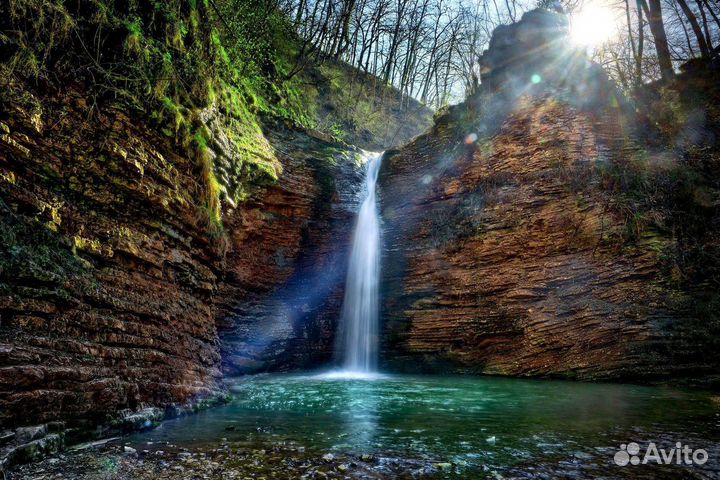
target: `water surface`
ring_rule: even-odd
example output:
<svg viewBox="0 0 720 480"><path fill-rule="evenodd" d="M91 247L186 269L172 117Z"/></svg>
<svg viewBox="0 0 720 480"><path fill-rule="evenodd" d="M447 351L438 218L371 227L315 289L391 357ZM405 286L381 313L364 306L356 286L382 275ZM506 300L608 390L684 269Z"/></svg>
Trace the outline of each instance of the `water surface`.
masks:
<svg viewBox="0 0 720 480"><path fill-rule="evenodd" d="M617 472L627 478L631 471L647 467L618 467L613 464L613 456L621 444L657 442L660 447L670 447L678 441L709 451L711 461L698 471L703 479L716 475L720 434L720 404L711 394L658 387L479 377L383 375L366 378L345 379L338 375L264 375L235 379L230 387L235 399L230 404L194 415L165 422L156 430L132 436L130 440L136 443L166 441L177 445L196 446L221 439L263 444L289 442L322 452L385 455L452 463L456 472L472 476L473 472L531 471L541 465L552 465L551 470L575 465L603 467L603 472Z"/></svg>

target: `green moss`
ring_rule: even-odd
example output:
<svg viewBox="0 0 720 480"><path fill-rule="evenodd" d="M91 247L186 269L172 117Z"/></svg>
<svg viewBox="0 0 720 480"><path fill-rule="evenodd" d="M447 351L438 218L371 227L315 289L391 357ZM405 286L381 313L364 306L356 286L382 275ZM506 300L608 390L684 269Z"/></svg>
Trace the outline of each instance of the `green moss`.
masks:
<svg viewBox="0 0 720 480"><path fill-rule="evenodd" d="M178 104L171 98L166 96L167 97L163 97L162 102L163 107L169 118L174 128L175 134L178 134L183 127L187 125L186 117L184 113L183 114L184 107Z"/></svg>
<svg viewBox="0 0 720 480"><path fill-rule="evenodd" d="M323 99L305 74L291 76L300 42L289 19L276 8L250 0L217 1L210 9L207 2L179 0L139 2L110 2L106 0L92 0L82 3L82 8L71 8L60 0L13 0L0 6L0 32L11 62L0 64L2 79L46 77L51 82L64 72L73 71L73 80L85 84L99 102L106 101L148 117L161 134L175 142L179 151L197 160L200 190L197 208L207 222L210 235L217 238L222 231L223 201L233 207L249 198L264 186L277 181L283 169L263 131L261 118L271 117L292 125L323 129L339 140L344 140L357 124L345 120L355 115L360 129L374 131L388 125L383 116L375 115L374 92L343 87L352 80L352 72L339 64L329 63L321 75L329 81L339 106L358 93L355 109L332 121L320 120L315 103ZM212 135L222 136L222 152L213 146ZM214 131L197 134L208 126L203 123L210 117Z"/></svg>
<svg viewBox="0 0 720 480"><path fill-rule="evenodd" d="M208 146L208 133L207 129L201 129L195 133L193 139L195 143L197 157L202 173L202 177L204 184L203 198L201 207L206 214L209 222L209 226L211 234L218 236L222 235L223 230L220 197L223 188L218 181L215 172L212 153Z"/></svg>
<svg viewBox="0 0 720 480"><path fill-rule="evenodd" d="M79 285L88 285L92 283L87 263L73 254L72 247L64 242L62 238L45 226L41 220L27 220L12 213L8 206L0 199L0 262L0 283L4 284L4 291L19 288L29 280L35 290L32 296L38 298L50 296L67 299L68 295L63 286L68 278L74 278Z"/></svg>
<svg viewBox="0 0 720 480"><path fill-rule="evenodd" d="M333 138L334 139L338 141L343 141L344 140L346 136L346 132L343 130L342 126L336 123L333 123L330 127L329 129L330 133Z"/></svg>

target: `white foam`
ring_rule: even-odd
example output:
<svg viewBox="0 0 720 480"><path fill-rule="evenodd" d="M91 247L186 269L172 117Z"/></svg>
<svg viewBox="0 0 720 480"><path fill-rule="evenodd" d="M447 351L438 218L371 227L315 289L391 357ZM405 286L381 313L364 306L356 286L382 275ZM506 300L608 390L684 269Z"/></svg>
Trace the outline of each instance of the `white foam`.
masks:
<svg viewBox="0 0 720 480"><path fill-rule="evenodd" d="M375 380L387 378L387 376L376 372L372 372L352 370L331 370L333 371L326 372L313 376L314 379L329 380Z"/></svg>

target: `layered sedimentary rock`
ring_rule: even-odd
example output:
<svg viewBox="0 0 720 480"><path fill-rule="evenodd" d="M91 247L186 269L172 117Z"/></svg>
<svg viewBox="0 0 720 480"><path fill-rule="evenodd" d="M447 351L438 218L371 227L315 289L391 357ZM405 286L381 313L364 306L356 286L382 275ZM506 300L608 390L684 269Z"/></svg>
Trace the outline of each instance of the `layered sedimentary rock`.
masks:
<svg viewBox="0 0 720 480"><path fill-rule="evenodd" d="M90 106L80 85L65 92L14 85L18 90L4 101L0 118L0 195L2 250L0 269L0 425L4 428L61 420L69 427L104 424L145 407L160 408L141 423L162 417L164 407L172 412L223 396L223 365L232 373L303 366L327 360L331 356L333 324L343 282L331 279L330 273L343 268L337 253L347 244L360 176L355 151L279 125L267 124L267 136L284 170L278 181L254 185L247 200L238 206L223 204L223 236L207 229L208 221L202 206L201 166L166 136L116 106ZM298 281L309 269L328 276L315 304L302 301L305 285ZM227 161L219 144L215 164L220 176ZM294 282L296 288L289 296L276 293ZM277 314L282 305L288 312Z"/></svg>
<svg viewBox="0 0 720 480"><path fill-rule="evenodd" d="M217 396L221 391L217 338L210 299L217 280L207 237L197 225L193 194L197 191L192 161L175 154L160 137L118 111L95 111L92 123L86 120L91 108L81 92L73 90L36 99L43 112L18 103L3 105L1 152L3 245L0 345L0 420L6 425L82 417L100 421L122 409L134 409L145 404L161 405Z"/></svg>
<svg viewBox="0 0 720 480"><path fill-rule="evenodd" d="M285 152L282 157L285 172L277 185L270 187L261 199L248 202L229 224L232 248L227 257L227 268L217 296L218 308L218 326L222 341L223 370L227 375L307 368L332 361L335 329L341 306L347 262L345 258L362 183L362 169L359 151L339 149L309 136L284 129L278 129L268 135L271 143L284 146Z"/></svg>
<svg viewBox="0 0 720 480"><path fill-rule="evenodd" d="M630 117L607 77L581 54L567 47L563 16L543 10L526 14L519 24L497 30L484 57L485 67L479 92L438 119L430 132L385 158L380 182L385 228L385 252L383 260L383 360L390 368L405 370L449 370L511 375L555 375L576 378L640 378L677 373L696 375L711 371L712 362L696 354L681 359L676 343L689 314L678 298L684 294L668 289L662 258L674 241L647 228L634 242L623 242L624 231L633 228L618 201L606 187L620 167L640 160L671 164L674 160L666 153L642 152L636 143Z"/></svg>

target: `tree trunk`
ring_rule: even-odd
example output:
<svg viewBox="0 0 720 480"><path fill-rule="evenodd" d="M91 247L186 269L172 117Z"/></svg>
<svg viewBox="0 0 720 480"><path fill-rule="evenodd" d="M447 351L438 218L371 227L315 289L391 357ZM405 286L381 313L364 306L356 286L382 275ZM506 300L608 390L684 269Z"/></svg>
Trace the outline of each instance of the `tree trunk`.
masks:
<svg viewBox="0 0 720 480"><path fill-rule="evenodd" d="M294 22L296 26L300 25L301 21L302 21L302 17L305 6L305 0L300 0L298 7L297 14L296 12L295 22Z"/></svg>
<svg viewBox="0 0 720 480"><path fill-rule="evenodd" d="M654 41L656 49L661 72L661 76L664 81L668 81L672 79L675 73L673 68L665 29L662 16L662 9L660 0L639 0L642 7L647 18Z"/></svg>
<svg viewBox="0 0 720 480"><path fill-rule="evenodd" d="M719 30L720 28L720 18L718 18L718 16L714 11L711 6L708 2L708 0L702 0L704 4L707 8L714 20L718 27Z"/></svg>
<svg viewBox="0 0 720 480"><path fill-rule="evenodd" d="M349 37L349 28L352 15L355 5L355 0L346 0L341 16L341 28L336 51L334 52L334 56L337 60L346 49L350 42Z"/></svg>
<svg viewBox="0 0 720 480"><path fill-rule="evenodd" d="M701 52L701 56L705 58L709 57L709 49L702 31L695 15L689 7L686 0L676 0L678 4L681 8L688 19L692 29L697 39L697 42Z"/></svg>
<svg viewBox="0 0 720 480"><path fill-rule="evenodd" d="M687 46L690 53L690 57L693 58L695 57L695 53L689 33L681 14L678 8L676 3L673 3L672 5L677 16L680 21L681 26L685 37Z"/></svg>
<svg viewBox="0 0 720 480"><path fill-rule="evenodd" d="M700 12L702 21L704 34L708 49L712 52L713 48L711 33L709 28L708 21L703 4L700 0L696 0L696 3Z"/></svg>
<svg viewBox="0 0 720 480"><path fill-rule="evenodd" d="M645 33L644 31L645 23L643 17L643 11L640 5L639 0L636 4L637 8L638 30L638 44L636 62L636 74L639 84L642 84L643 80L642 64L644 52Z"/></svg>

